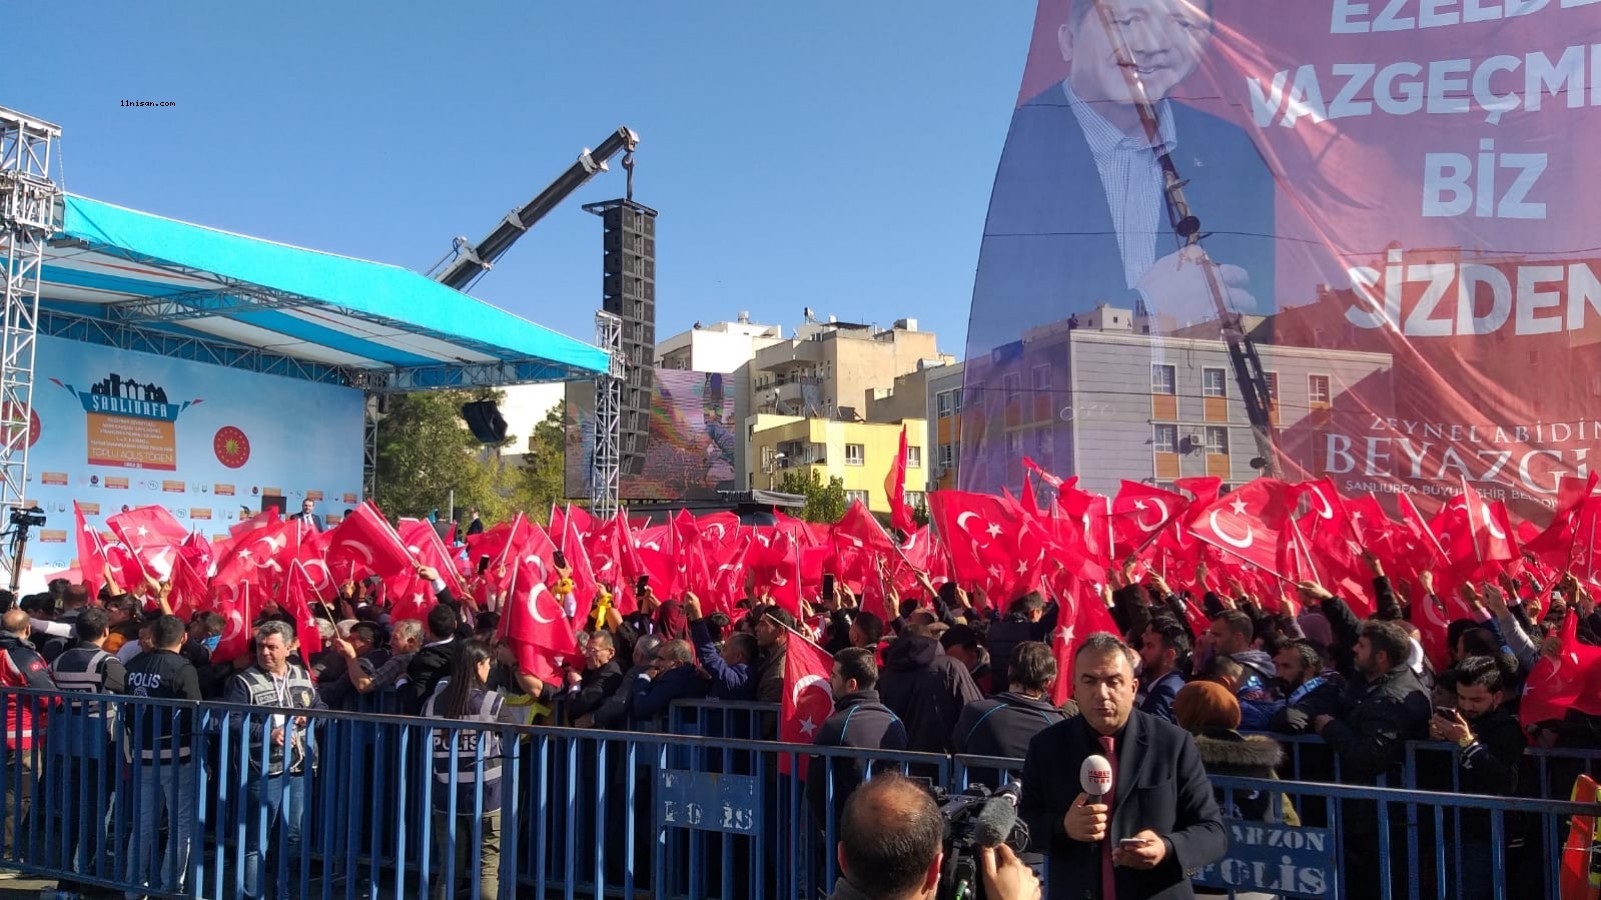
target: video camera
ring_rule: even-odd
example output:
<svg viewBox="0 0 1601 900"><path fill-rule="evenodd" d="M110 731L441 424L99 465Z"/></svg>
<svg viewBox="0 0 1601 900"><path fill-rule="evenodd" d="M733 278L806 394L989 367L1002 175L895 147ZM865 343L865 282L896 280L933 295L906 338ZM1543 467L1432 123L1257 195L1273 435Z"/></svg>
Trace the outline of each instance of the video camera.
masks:
<svg viewBox="0 0 1601 900"><path fill-rule="evenodd" d="M985 895L979 849L1005 843L1021 856L1028 850L1030 836L1027 824L1018 818L1017 810L1021 791L1021 782L1013 780L994 792L982 785L973 785L960 794L950 795L938 788L932 789L944 823L943 851L944 857L937 900L984 900Z"/></svg>

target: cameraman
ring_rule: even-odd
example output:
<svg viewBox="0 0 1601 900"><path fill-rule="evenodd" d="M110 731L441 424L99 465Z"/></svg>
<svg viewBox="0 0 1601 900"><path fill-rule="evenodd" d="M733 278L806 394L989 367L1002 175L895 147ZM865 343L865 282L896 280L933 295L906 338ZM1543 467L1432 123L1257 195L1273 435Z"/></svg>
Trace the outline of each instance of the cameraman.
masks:
<svg viewBox="0 0 1601 900"><path fill-rule="evenodd" d="M893 772L883 772L853 791L842 816L837 855L842 874L829 900L925 900L936 896L942 862L943 821L933 798L913 782ZM1042 896L1038 879L1004 843L995 850L983 849L984 888L987 900L1036 900Z"/></svg>

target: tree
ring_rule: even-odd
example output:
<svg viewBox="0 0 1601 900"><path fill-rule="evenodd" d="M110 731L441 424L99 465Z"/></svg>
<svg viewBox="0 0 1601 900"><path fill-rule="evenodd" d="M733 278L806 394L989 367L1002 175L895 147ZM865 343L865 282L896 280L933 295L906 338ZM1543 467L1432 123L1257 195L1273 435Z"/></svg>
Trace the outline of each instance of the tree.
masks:
<svg viewBox="0 0 1601 900"><path fill-rule="evenodd" d="M498 391L476 395L458 391L404 393L391 398L387 413L378 423L376 500L387 515L421 517L436 509L445 514L453 490L456 509L476 506L488 521L503 517L509 508L508 496L500 490L499 446L478 443L465 427L459 412L461 405L475 399L498 399Z"/></svg>
<svg viewBox="0 0 1601 900"><path fill-rule="evenodd" d="M776 489L788 493L805 496L807 501L799 516L806 521L832 523L842 518L848 506L843 479L838 477L831 477L826 485L822 481L821 473L817 468L806 470L787 470Z"/></svg>
<svg viewBox="0 0 1601 900"><path fill-rule="evenodd" d="M536 425L520 467L513 473L514 483L512 498L516 507L539 519L544 519L553 505L563 502L567 496L565 485L565 401L552 408L543 421Z"/></svg>

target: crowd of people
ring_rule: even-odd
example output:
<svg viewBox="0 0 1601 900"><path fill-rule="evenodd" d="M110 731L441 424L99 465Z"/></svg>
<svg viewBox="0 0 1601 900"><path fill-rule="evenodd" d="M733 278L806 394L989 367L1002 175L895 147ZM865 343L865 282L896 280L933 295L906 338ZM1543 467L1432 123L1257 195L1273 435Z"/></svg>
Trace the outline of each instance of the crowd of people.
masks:
<svg viewBox="0 0 1601 900"><path fill-rule="evenodd" d="M304 647L304 622L269 599L253 624L249 650L224 661L213 659L228 623L215 610L172 616L171 585L152 578L128 591L109 570L101 591L62 581L17 602L0 620L0 686L67 691L68 700L51 706L10 698L6 726L7 761L28 770L35 748L71 756L71 789L92 797L117 791L111 713L77 693L223 702L285 711L255 721L247 740L267 748L245 780L249 829L244 880L249 897L285 895L265 854L281 822L294 846L313 759L301 710L381 711L491 723L529 723L616 730L661 730L674 701L700 698L780 704L786 694L786 656L797 641L811 642L829 657L830 716L805 723L803 738L818 745L1025 759L1024 810L1059 816L1038 826L1054 842L1143 841L1142 847L1116 847L1120 874L1147 867L1166 873L1117 890L1138 897L1194 868L1194 848L1222 837L1117 831L1123 820L1052 783L1067 748L1094 745L1093 724L1160 721L1192 735L1195 758L1211 774L1287 775L1285 750L1272 735L1317 735L1325 752L1303 754L1296 777L1356 784L1399 783L1408 741L1450 742L1456 774L1431 766L1428 787L1515 796L1527 745L1595 747L1599 721L1576 710L1520 724L1519 705L1532 670L1561 646L1565 627L1582 643L1599 643L1601 620L1588 589L1570 574L1545 584L1529 573L1459 586L1460 601L1475 614L1448 623L1447 666L1436 668L1421 642L1416 617L1434 598L1430 572L1398 591L1378 557L1366 553L1372 592L1356 604L1311 580L1269 603L1238 583L1216 587L1203 562L1181 587L1132 558L1110 574L1098 597L1118 634L1074 635L1072 605L1037 588L1000 603L952 582L902 594L890 586L874 605L834 578L793 613L757 587L728 611L708 609L692 583L663 598L644 579L634 586L634 609L624 614L604 583L573 630L577 654L531 672L506 634L502 597L475 584L458 597L436 569L418 564L412 574L434 591L434 604L418 619L380 597L375 579L348 581L314 611L320 648ZM93 829L70 837L60 859L84 872L98 853L128 859L131 883L181 891L192 837L175 811L191 807L186 718L169 730L147 728L124 739L154 765L151 777L126 787L144 798L125 858ZM487 897L497 890L499 763L474 778L484 784L481 817L456 829L475 836L475 857L439 841L458 871L474 870ZM1538 865L1522 858L1524 833L1492 849L1487 815L1468 815L1452 829L1470 850L1452 883L1460 897L1487 892L1491 852L1502 852L1509 871ZM852 790L867 776L859 760L813 757L807 791L816 822L840 821ZM1327 810L1216 792L1226 816L1292 823L1326 821ZM1378 877L1378 833L1392 824L1371 812L1343 816L1352 872ZM449 746L435 746L435 816L448 816L447 795L460 787ZM6 848L17 852L12 822L26 820L32 790L7 790ZM1086 645L1127 669L1075 677L1075 663ZM169 823L164 851L151 847L164 809ZM482 758L475 745L456 757L463 766ZM978 769L973 778L994 784L1002 773ZM778 738L780 723L772 716L763 737Z"/></svg>

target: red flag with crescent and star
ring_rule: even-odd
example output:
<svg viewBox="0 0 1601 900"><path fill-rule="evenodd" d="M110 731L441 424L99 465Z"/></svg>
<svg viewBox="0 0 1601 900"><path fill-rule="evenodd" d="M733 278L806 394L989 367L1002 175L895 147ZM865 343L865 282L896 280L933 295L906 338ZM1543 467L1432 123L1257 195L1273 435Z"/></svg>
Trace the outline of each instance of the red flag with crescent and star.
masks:
<svg viewBox="0 0 1601 900"><path fill-rule="evenodd" d="M788 743L813 744L816 734L833 711L834 700L831 690L833 659L827 652L797 632L790 631L785 656L779 739ZM790 754L782 754L779 761L779 772L784 773L790 769ZM802 780L805 776L805 766L797 774Z"/></svg>
<svg viewBox="0 0 1601 900"><path fill-rule="evenodd" d="M544 583L550 569L537 553L529 553L517 559L511 567L509 596L501 623L501 634L515 652L520 670L553 684L560 682L560 669L565 663L577 660L578 654L571 623Z"/></svg>
<svg viewBox="0 0 1601 900"><path fill-rule="evenodd" d="M1294 486L1276 479L1260 478L1220 497L1193 519L1190 529L1194 536L1283 579L1281 545L1298 502L1298 495Z"/></svg>
<svg viewBox="0 0 1601 900"><path fill-rule="evenodd" d="M1114 557L1120 559L1143 549L1154 541L1166 525L1182 516L1191 502L1183 495L1152 486L1124 480L1112 504L1111 522L1115 548Z"/></svg>
<svg viewBox="0 0 1601 900"><path fill-rule="evenodd" d="M89 588L91 595L97 595L104 583L104 573L107 563L106 551L103 540L95 529L88 525L78 502L74 500L73 505L75 522L75 529L79 568L84 582Z"/></svg>
<svg viewBox="0 0 1601 900"><path fill-rule="evenodd" d="M382 578L410 572L415 564L402 542L379 511L369 501L360 505L329 532L327 558L328 564L335 575L344 573L346 565L353 566L355 571L365 570Z"/></svg>

